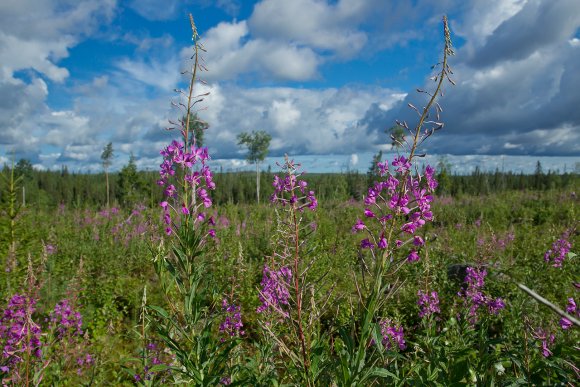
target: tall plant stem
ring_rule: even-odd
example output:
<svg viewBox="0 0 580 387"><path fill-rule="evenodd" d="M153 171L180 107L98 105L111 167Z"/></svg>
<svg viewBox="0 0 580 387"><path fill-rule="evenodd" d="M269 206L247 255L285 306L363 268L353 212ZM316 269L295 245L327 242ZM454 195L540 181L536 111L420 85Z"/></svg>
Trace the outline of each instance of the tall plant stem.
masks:
<svg viewBox="0 0 580 387"><path fill-rule="evenodd" d="M297 321L299 337L304 366L305 379L308 386L311 385L309 376L310 372L310 364L306 346L306 342L303 329L302 318L302 297L300 289L299 258L299 227L296 215L296 209L293 204L292 211L292 217L294 229L294 288L296 297L297 311Z"/></svg>
<svg viewBox="0 0 580 387"><path fill-rule="evenodd" d="M193 91L195 86L195 82L197 78L197 70L199 66L199 49L200 47L198 41L199 37L192 14L189 14L190 23L192 31L192 39L194 43L194 53L193 58L194 62L192 67L191 76L188 92L187 101L187 106L185 127L183 128L184 146L184 153L188 153L188 148L191 148L191 144L189 144L189 133L191 116L191 112L193 104ZM185 173L183 179L183 187L184 191L183 198L184 204L187 208L189 205L189 194L190 188L185 178ZM195 191L192 195L195 201ZM186 218L186 225L190 219Z"/></svg>
<svg viewBox="0 0 580 387"><path fill-rule="evenodd" d="M417 148L422 127L428 115L430 110L441 90L444 79L447 77L447 64L448 56L451 51L451 43L447 17L444 15L443 20L445 41L442 68L441 72L439 74L437 86L428 103L424 108L417 125L415 131L413 142L409 156L409 162L411 161Z"/></svg>

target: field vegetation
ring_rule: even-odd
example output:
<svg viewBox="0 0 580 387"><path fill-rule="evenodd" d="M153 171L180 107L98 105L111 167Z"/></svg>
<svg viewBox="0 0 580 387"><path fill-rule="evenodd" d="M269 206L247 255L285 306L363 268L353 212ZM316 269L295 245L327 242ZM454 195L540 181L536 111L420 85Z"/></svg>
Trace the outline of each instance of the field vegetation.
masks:
<svg viewBox="0 0 580 387"><path fill-rule="evenodd" d="M449 31L444 18L444 52L436 70L434 91L424 93L426 106L417 110L417 123L399 123L407 134L396 137L399 153L393 160L377 160L367 174L302 174L298 160L280 160L281 170L262 172L258 196L255 173L212 173L206 148L197 145L194 126L198 56L201 48L192 19L195 52L190 84L175 141L162 150L160 173L138 172L133 158L119 173L85 174L34 171L26 160L4 167L0 203L0 292L2 296L0 377L6 385L228 385L255 386L286 385L319 386L413 385L577 385L579 378L578 294L580 283L577 260L579 175L537 171L534 175L476 171L470 176L451 176L445 164L416 168L421 143L441 129L437 99L452 75L448 62L453 54Z"/></svg>

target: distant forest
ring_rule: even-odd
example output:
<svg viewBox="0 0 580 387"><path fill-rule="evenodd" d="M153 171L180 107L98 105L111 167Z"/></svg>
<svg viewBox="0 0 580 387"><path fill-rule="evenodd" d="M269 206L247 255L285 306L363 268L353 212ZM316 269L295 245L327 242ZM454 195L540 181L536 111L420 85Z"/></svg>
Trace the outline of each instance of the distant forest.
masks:
<svg viewBox="0 0 580 387"><path fill-rule="evenodd" d="M61 204L74 208L97 208L106 206L106 193L105 174L70 173L65 166L59 171L36 171L27 160L22 159L14 167L14 177L19 178L17 197L19 202L25 205L41 208L55 207ZM445 165L439 165L437 175L439 186L436 193L440 196L485 195L508 190L577 190L580 186L580 174L576 173L559 174L552 171L543 171L539 161L534 174L491 172L483 172L476 168L470 175L459 175L449 174ZM118 172L109 172L111 205L127 208L140 204L153 207L162 200L162 189L156 183L159 176L157 172L138 171L135 164L132 160ZM375 168L370 168L367 173L352 171L340 173L308 173L306 179L321 203L328 201L345 201L351 199L359 200L365 195L370 185L378 179ZM217 188L211 195L216 204L232 204L251 203L256 201L256 176L254 172L215 172L214 179ZM11 167L4 165L0 182L0 200L5 201L8 196ZM266 200L272 192L271 183L274 173L263 171L261 177L262 182L260 196Z"/></svg>

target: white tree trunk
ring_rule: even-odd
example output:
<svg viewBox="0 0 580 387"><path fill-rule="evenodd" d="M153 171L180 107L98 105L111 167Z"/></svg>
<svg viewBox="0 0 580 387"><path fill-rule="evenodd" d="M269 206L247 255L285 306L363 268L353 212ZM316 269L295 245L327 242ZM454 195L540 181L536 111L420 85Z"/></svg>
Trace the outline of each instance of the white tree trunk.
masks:
<svg viewBox="0 0 580 387"><path fill-rule="evenodd" d="M256 162L256 173L257 191L257 199L258 205L260 202L260 177L259 166L259 162Z"/></svg>
<svg viewBox="0 0 580 387"><path fill-rule="evenodd" d="M110 197L109 186L109 182L108 171L105 171L106 181L106 194L107 208L111 207L110 206Z"/></svg>

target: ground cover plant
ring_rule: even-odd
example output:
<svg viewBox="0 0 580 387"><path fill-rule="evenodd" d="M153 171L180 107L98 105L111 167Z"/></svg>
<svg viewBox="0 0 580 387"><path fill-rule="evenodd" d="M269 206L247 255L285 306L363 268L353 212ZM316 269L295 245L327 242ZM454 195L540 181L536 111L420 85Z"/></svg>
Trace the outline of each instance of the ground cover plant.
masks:
<svg viewBox="0 0 580 387"><path fill-rule="evenodd" d="M577 293L580 287L576 258L578 201L572 176L569 189L512 190L481 196L452 194L439 185L442 176L435 166L418 167L423 143L443 127L439 97L453 83L450 63L453 51L447 20L443 18L443 48L440 61L434 68L433 89L419 92L422 107L408 106L417 113L416 122L397 122L405 135L392 136L400 153L392 160L378 161L361 195L349 194L350 200L321 200L319 187L290 155L280 162L280 173L273 173L267 194L270 204L215 203L212 197L221 187L207 161L211 157L192 124L204 96L196 93L204 50L191 17L194 50L188 90L181 92L175 140L161 150L161 164L156 186L164 198L140 203L129 195L118 201L124 205L80 208L64 204L48 210L21 203L18 193L23 180L12 166L4 170L0 249L4 269L0 275L0 288L5 302L0 317L0 377L6 385L294 385L317 386L417 385L575 385L580 377ZM137 175L125 170L125 184Z"/></svg>

